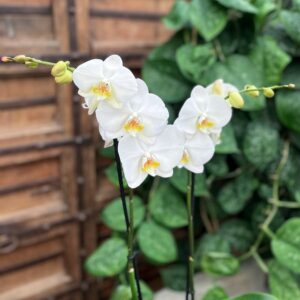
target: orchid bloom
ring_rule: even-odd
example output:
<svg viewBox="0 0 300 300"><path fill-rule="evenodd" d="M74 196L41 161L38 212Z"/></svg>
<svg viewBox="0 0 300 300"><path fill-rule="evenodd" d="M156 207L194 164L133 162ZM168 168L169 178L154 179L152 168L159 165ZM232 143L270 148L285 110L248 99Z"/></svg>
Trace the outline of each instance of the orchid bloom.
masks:
<svg viewBox="0 0 300 300"><path fill-rule="evenodd" d="M124 67L122 60L118 55L112 55L103 61L100 59L93 59L78 66L73 73L73 81L79 89L79 93L85 100L83 107L88 109L88 113L91 114L98 108L100 103L104 101L116 108L120 108L124 102L131 98L137 91L137 85L135 77L129 69Z"/></svg>
<svg viewBox="0 0 300 300"><path fill-rule="evenodd" d="M203 86L198 85L192 90L191 97L185 102L180 111L177 119L175 123L180 130L186 134L194 135L198 130L207 134L214 133L218 130L225 126L230 120L232 115L232 109L224 99L223 97L217 95L213 95L209 94L207 90Z"/></svg>
<svg viewBox="0 0 300 300"><path fill-rule="evenodd" d="M116 109L109 104L103 103L96 112L96 116L99 123L99 128L103 139L107 141L127 135L131 135L133 137L138 137L146 141L152 142L155 137L167 126L167 122L169 115L168 111L163 101L157 96L153 94L150 94L146 85L141 79L137 79L138 90L136 94L124 104L122 108Z"/></svg>
<svg viewBox="0 0 300 300"><path fill-rule="evenodd" d="M183 136L174 125L168 125L161 134L158 135L154 143L150 145L145 143L140 140L128 135L122 138L119 142L118 149L124 172L125 177L130 188L135 188L141 184L145 180L148 175L166 177L171 177L173 173L173 168L177 166L182 156L184 145L184 138Z"/></svg>
<svg viewBox="0 0 300 300"><path fill-rule="evenodd" d="M188 170L195 173L202 173L204 169L203 165L209 161L213 157L214 151L214 144L211 138L207 134L200 132L198 132L191 136L186 136L182 157L178 166L180 168L184 167Z"/></svg>
<svg viewBox="0 0 300 300"><path fill-rule="evenodd" d="M224 98L226 98L229 94L231 92L238 92L238 90L235 86L228 83L224 83L223 79L218 79L208 86L207 86L206 90L207 90L209 94L214 95L220 96Z"/></svg>

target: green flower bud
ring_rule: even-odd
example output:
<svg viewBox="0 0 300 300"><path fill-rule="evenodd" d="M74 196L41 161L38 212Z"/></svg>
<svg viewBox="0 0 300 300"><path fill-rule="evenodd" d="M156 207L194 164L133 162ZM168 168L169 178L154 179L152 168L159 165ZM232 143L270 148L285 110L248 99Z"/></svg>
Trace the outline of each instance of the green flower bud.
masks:
<svg viewBox="0 0 300 300"><path fill-rule="evenodd" d="M264 96L268 98L272 98L275 94L273 90L274 89L268 88L264 88L263 91Z"/></svg>
<svg viewBox="0 0 300 300"><path fill-rule="evenodd" d="M62 76L67 70L67 63L63 61L58 61L53 67L51 71L51 75L55 77L60 76Z"/></svg>
<svg viewBox="0 0 300 300"><path fill-rule="evenodd" d="M228 100L231 106L238 109L243 107L244 105L244 100L240 94L239 92L230 92L228 96Z"/></svg>
<svg viewBox="0 0 300 300"><path fill-rule="evenodd" d="M29 57L27 57L24 55L18 55L13 58L15 62L21 63L25 63L28 58Z"/></svg>
<svg viewBox="0 0 300 300"><path fill-rule="evenodd" d="M245 92L250 96L255 97L259 96L259 91L255 89L257 89L257 87L253 85L246 85L245 88L246 90L250 90Z"/></svg>
<svg viewBox="0 0 300 300"><path fill-rule="evenodd" d="M67 70L62 74L64 75L59 76L55 76L55 82L59 84L64 84L71 83L72 81L72 72L68 70Z"/></svg>

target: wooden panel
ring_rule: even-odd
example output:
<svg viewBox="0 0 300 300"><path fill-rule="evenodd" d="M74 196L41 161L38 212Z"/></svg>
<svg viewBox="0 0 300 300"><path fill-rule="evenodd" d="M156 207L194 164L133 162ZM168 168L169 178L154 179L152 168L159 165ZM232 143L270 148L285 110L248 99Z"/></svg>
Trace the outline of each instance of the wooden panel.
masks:
<svg viewBox="0 0 300 300"><path fill-rule="evenodd" d="M78 234L76 224L54 229L45 234L25 237L19 239L18 246L13 252L5 253L0 246L0 300L35 299L40 299L61 288L66 288L67 286L79 281L79 266L73 263L78 255Z"/></svg>
<svg viewBox="0 0 300 300"><path fill-rule="evenodd" d="M90 5L94 8L99 9L103 9L117 11L128 11L143 12L162 13L166 13L169 9L171 6L173 2L173 0L145 0L141 1L137 0L125 0L127 1L121 0L92 0Z"/></svg>
<svg viewBox="0 0 300 300"><path fill-rule="evenodd" d="M67 0L37 1L19 1L15 0L11 1L2 1L0 3L0 37L1 41L0 48L0 53L6 53L10 55L24 53L28 55L33 55L66 53L70 50L69 43L69 32L68 25L69 19Z"/></svg>
<svg viewBox="0 0 300 300"><path fill-rule="evenodd" d="M94 56L98 54L106 54L116 52L122 54L138 55L139 54L145 55L148 51L158 43L162 42L170 36L171 32L164 27L160 21L160 19L167 11L172 3L172 1L146 0L147 1L131 0L125 2L120 0L92 0L91 3L90 37L91 51Z"/></svg>
<svg viewBox="0 0 300 300"><path fill-rule="evenodd" d="M42 77L35 77L9 78L1 79L0 84L0 147L10 147L35 142L52 141L71 137L73 129L71 119L72 106L71 97L71 86L57 86L51 77L40 76Z"/></svg>
<svg viewBox="0 0 300 300"><path fill-rule="evenodd" d="M16 155L9 157L0 157L0 224L0 231L2 226L22 226L23 228L30 225L31 221L39 220L39 222L45 223L48 217L67 215L76 213L77 206L75 194L76 190L75 185L75 171L74 150L70 149L48 149L48 150Z"/></svg>

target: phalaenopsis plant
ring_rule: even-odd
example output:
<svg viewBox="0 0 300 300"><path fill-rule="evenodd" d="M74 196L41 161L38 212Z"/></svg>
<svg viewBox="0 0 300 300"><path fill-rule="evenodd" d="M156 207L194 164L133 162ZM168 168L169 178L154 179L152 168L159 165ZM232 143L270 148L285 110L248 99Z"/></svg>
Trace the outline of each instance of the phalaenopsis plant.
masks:
<svg viewBox="0 0 300 300"><path fill-rule="evenodd" d="M135 240L135 202L134 190L142 184L148 176L154 177L171 178L175 168L184 168L188 170L186 181L186 198L188 233L188 255L186 259L187 268L186 277L186 299L195 299L194 276L195 269L194 248L194 234L195 174L203 173L206 163L210 161L214 155L216 145L223 142L220 138L223 128L230 122L234 109L240 109L244 106L243 93L253 97L253 101L262 92L266 98L272 98L276 90L285 88L290 89L294 88L294 84L279 85L267 87L256 87L250 83L244 87L237 87L218 78L206 87L198 85L193 88L189 98L185 101L173 123L168 122L169 114L168 109L161 98L150 91L144 81L135 77L131 71L123 65L121 57L117 55L111 55L104 60L98 59L93 59L73 68L68 61L49 62L22 55L14 57L2 57L2 62L13 63L20 63L30 68L36 68L41 65L51 66L51 73L58 84L65 84L73 82L78 88L78 93L83 99L82 106L91 117L96 117L99 124L99 132L105 143L105 147L114 147L115 158L122 206L126 231L126 237L115 237L103 243L86 262L89 272L97 276L113 276L125 267L128 273L121 278L121 284L113 294L111 299L152 299L151 292L145 283L139 280L136 245ZM248 294L233 299L277 299L270 295L260 294ZM263 226L264 233L259 237L258 244L265 234L273 237L269 227L270 223L267 219ZM117 272L110 267L112 263L117 265ZM125 188L123 173L129 189ZM283 154L283 162L278 166L279 172L285 158ZM259 262L258 252L254 254ZM115 262L107 262L117 257ZM147 227L142 234L147 234Z"/></svg>

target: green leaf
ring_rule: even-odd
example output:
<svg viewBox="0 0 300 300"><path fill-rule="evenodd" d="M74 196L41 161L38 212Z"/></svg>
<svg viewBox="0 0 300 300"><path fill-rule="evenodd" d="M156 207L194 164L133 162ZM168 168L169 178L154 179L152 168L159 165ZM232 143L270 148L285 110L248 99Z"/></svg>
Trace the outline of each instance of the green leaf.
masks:
<svg viewBox="0 0 300 300"><path fill-rule="evenodd" d="M226 7L235 9L243 12L250 13L257 13L257 10L255 6L251 4L249 0L218 0L216 1Z"/></svg>
<svg viewBox="0 0 300 300"><path fill-rule="evenodd" d="M232 219L223 223L220 228L219 233L225 240L229 242L232 249L237 252L240 253L246 252L250 247L252 244L254 237L253 233L250 226L246 221L238 219Z"/></svg>
<svg viewBox="0 0 300 300"><path fill-rule="evenodd" d="M114 159L115 157L114 147L106 147L108 148L103 148L99 149L99 153L101 156L109 158Z"/></svg>
<svg viewBox="0 0 300 300"><path fill-rule="evenodd" d="M152 93L156 94L162 98L165 102L170 103L175 103L180 102L188 98L192 87L191 83L186 80L181 73L178 67L174 61L165 59L159 59L151 60L147 59L143 67L142 72L143 77L149 88Z"/></svg>
<svg viewBox="0 0 300 300"><path fill-rule="evenodd" d="M177 189L186 195L187 187L188 172L186 169L182 168L175 168L174 171L173 175L170 179L171 184ZM203 174L196 174L195 183L195 196L208 196L208 192L205 181L205 178Z"/></svg>
<svg viewBox="0 0 300 300"><path fill-rule="evenodd" d="M127 263L128 250L126 244L123 239L117 238L110 238L104 242L89 256L85 262L85 268L90 275L96 276L109 277L114 276L122 271L126 267Z"/></svg>
<svg viewBox="0 0 300 300"><path fill-rule="evenodd" d="M225 154L227 154L238 153L239 151L233 128L231 124L227 124L222 130L220 138L220 145L219 143L216 147L216 153Z"/></svg>
<svg viewBox="0 0 300 300"><path fill-rule="evenodd" d="M216 78L223 78L225 82L235 85L238 89L242 89L247 84L253 84L257 86L263 86L263 75L260 70L247 56L239 55L232 55L227 58L225 62L216 62L208 71L204 72L203 77L201 82L203 85L207 85L216 80ZM263 96L256 97L254 98L246 95L242 95L245 101L245 105L242 109L248 111L259 110L265 107L265 100Z"/></svg>
<svg viewBox="0 0 300 300"><path fill-rule="evenodd" d="M119 285L115 290L112 295L110 299L111 300L130 300L132 299L132 295L130 286L124 285ZM152 291L146 283L142 281L140 281L140 284L142 296L144 300L153 300L153 293Z"/></svg>
<svg viewBox="0 0 300 300"><path fill-rule="evenodd" d="M272 239L271 245L272 251L278 262L292 271L300 275L300 218L292 218L287 221L277 230L275 239Z"/></svg>
<svg viewBox="0 0 300 300"><path fill-rule="evenodd" d="M201 260L202 257L206 254L212 252L217 252L230 253L230 246L229 242L220 235L218 234L204 234L196 247L195 254L195 260L198 264Z"/></svg>
<svg viewBox="0 0 300 300"><path fill-rule="evenodd" d="M126 227L124 215L122 205L121 199L117 198L108 204L104 209L101 214L101 219L107 226L113 230L124 232L126 232ZM133 197L134 215L134 228L136 228L140 225L144 218L145 214L145 207L142 200L139 197L135 196ZM129 201L127 201L127 208L129 205Z"/></svg>
<svg viewBox="0 0 300 300"><path fill-rule="evenodd" d="M229 296L228 295L222 287L218 286L214 286L207 291L202 299L203 300L227 300Z"/></svg>
<svg viewBox="0 0 300 300"><path fill-rule="evenodd" d="M280 12L280 19L283 25L286 32L292 39L298 43L300 43L300 13L287 10L284 10Z"/></svg>
<svg viewBox="0 0 300 300"><path fill-rule="evenodd" d="M171 29L177 30L182 28L185 26L189 19L188 17L189 13L189 3L183 0L176 0L170 12L163 18L163 22L165 26Z"/></svg>
<svg viewBox="0 0 300 300"><path fill-rule="evenodd" d="M191 4L190 15L191 21L193 25L204 38L206 41L210 41L220 33L225 27L227 23L227 11L215 2L210 0L193 0Z"/></svg>
<svg viewBox="0 0 300 300"><path fill-rule="evenodd" d="M220 155L216 154L212 159L213 160L209 161L206 165L206 168L210 174L219 177L221 177L225 175L229 172L229 168L227 164L226 157L225 155Z"/></svg>
<svg viewBox="0 0 300 300"><path fill-rule="evenodd" d="M119 299L126 300L131 300L132 298L131 290L129 286L125 285L119 285L113 292L111 296L110 300L121 300Z"/></svg>
<svg viewBox="0 0 300 300"><path fill-rule="evenodd" d="M116 166L114 162L113 164L106 168L104 172L109 181L114 185L118 187L119 185L118 176ZM127 188L128 186L125 178L123 174L123 179L124 187Z"/></svg>
<svg viewBox="0 0 300 300"><path fill-rule="evenodd" d="M152 300L154 299L154 295L152 290L151 289L144 281L140 281L140 285L141 289L142 297L144 300Z"/></svg>
<svg viewBox="0 0 300 300"><path fill-rule="evenodd" d="M166 268L160 270L160 272L164 286L172 289L178 291L184 291L186 287L186 279L187 269L185 265L173 265Z"/></svg>
<svg viewBox="0 0 300 300"><path fill-rule="evenodd" d="M260 67L262 74L264 72L265 84L268 85L278 84L281 80L282 73L286 66L290 63L291 59L289 55L282 50L278 45L277 41L275 41L272 37L268 36L258 38L256 44L251 53L251 58L256 65Z"/></svg>
<svg viewBox="0 0 300 300"><path fill-rule="evenodd" d="M271 163L276 160L279 152L279 136L277 130L268 124L264 124L260 122L253 122L248 125L245 133L245 137L243 143L243 150L246 158L250 162L259 170L263 170Z"/></svg>
<svg viewBox="0 0 300 300"><path fill-rule="evenodd" d="M227 253L211 252L204 255L201 260L201 266L204 272L215 275L221 275L223 276L235 274L239 270L240 264L239 265L239 260L230 254Z"/></svg>
<svg viewBox="0 0 300 300"><path fill-rule="evenodd" d="M201 76L204 71L210 68L211 65L215 63L216 57L215 51L211 43L209 43L204 45L200 45L186 44L182 46L177 50L176 57L177 63L181 71L186 78L196 83L200 83Z"/></svg>
<svg viewBox="0 0 300 300"><path fill-rule="evenodd" d="M300 299L300 291L299 286L295 277L290 271L275 261L271 261L268 266L269 272L269 278L268 276L269 286L272 294L282 300L291 300Z"/></svg>
<svg viewBox="0 0 300 300"><path fill-rule="evenodd" d="M147 258L156 264L160 264L169 263L177 259L177 249L174 237L170 231L166 229L151 221L149 221L142 224L138 231L137 237L139 245L142 251Z"/></svg>
<svg viewBox="0 0 300 300"><path fill-rule="evenodd" d="M149 209L151 214L156 221L167 227L173 228L177 228L185 226L188 224L188 219L187 210L182 198L180 194L170 185L166 184L162 184L156 191L151 199L150 198Z"/></svg>
<svg viewBox="0 0 300 300"><path fill-rule="evenodd" d="M175 61L176 57L176 52L179 47L185 43L184 39L184 35L183 31L180 31L175 34L166 42L162 44L155 48L149 53L148 58L150 60L162 59L171 60Z"/></svg>
<svg viewBox="0 0 300 300"><path fill-rule="evenodd" d="M279 299L271 295L260 293L249 293L251 294L247 294L243 295L228 299L229 300L282 300L284 299Z"/></svg>
<svg viewBox="0 0 300 300"><path fill-rule="evenodd" d="M254 176L250 173L244 172L240 176L233 180L228 183L221 188L218 194L217 199L222 208L226 213L231 214L235 214L239 212L244 208L248 201L252 196L254 192L258 186L258 182Z"/></svg>
<svg viewBox="0 0 300 300"><path fill-rule="evenodd" d="M277 114L282 124L286 126L288 128L300 133L300 117L299 119L300 111L300 95L299 91L282 91L284 90L277 92L276 103L276 108Z"/></svg>

